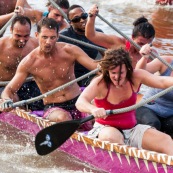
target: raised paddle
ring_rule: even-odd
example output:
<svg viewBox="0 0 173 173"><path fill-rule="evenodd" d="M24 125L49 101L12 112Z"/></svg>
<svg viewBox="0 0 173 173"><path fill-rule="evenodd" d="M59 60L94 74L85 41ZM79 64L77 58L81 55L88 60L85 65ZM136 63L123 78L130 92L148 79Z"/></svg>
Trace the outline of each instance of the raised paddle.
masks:
<svg viewBox="0 0 173 173"><path fill-rule="evenodd" d="M82 124L86 122L94 119L94 115L93 117L92 115L85 118L76 120L72 120L58 123L55 124L45 128L39 132L38 133L36 136L35 140L35 144L36 150L39 155L45 155L50 153L63 144ZM170 87L152 96L146 100L141 101L138 103L134 105L127 107L119 109L111 110L106 110L106 114L108 115L112 114L116 114L130 111L138 108L153 100L154 100L169 92L173 90L173 86Z"/></svg>

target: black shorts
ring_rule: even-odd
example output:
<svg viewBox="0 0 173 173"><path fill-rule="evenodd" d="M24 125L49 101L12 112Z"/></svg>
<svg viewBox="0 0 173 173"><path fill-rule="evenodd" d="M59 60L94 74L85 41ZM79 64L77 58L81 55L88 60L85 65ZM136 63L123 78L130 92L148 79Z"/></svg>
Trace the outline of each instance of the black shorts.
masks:
<svg viewBox="0 0 173 173"><path fill-rule="evenodd" d="M20 89L19 89L17 93L19 97L20 100L25 100L33 98L38 96L42 94L41 93L36 83L34 82L36 81L32 81L24 83ZM43 110L44 108L43 100L42 99L31 103L27 105L28 108L32 110Z"/></svg>
<svg viewBox="0 0 173 173"><path fill-rule="evenodd" d="M45 114L48 110L49 109L55 107L57 107L67 111L70 113L73 119L77 119L81 117L81 112L79 112L76 108L75 104L79 96L78 96L73 99L66 101L62 103L53 103L45 105L44 110Z"/></svg>

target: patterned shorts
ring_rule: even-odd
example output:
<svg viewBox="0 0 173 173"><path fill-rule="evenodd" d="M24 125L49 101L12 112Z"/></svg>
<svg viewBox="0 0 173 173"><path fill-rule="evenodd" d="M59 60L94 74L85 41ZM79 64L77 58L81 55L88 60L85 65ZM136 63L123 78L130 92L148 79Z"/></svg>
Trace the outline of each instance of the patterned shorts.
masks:
<svg viewBox="0 0 173 173"><path fill-rule="evenodd" d="M88 115L86 113L82 113L78 110L76 109L75 104L78 98L78 96L74 98L74 99L66 101L67 102L59 103L54 103L46 105L45 105L43 118L44 118L48 119L50 114L54 111L57 110L61 110L68 113L71 118L74 119L79 119L84 118ZM90 130L92 128L92 124L90 121L85 123L80 127L84 130Z"/></svg>

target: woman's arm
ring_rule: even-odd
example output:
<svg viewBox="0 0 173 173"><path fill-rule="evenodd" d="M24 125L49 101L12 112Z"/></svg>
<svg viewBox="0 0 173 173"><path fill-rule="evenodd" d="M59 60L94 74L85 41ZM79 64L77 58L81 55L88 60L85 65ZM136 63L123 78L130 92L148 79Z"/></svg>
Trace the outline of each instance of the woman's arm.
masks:
<svg viewBox="0 0 173 173"><path fill-rule="evenodd" d="M98 96L100 91L99 86L99 81L100 81L102 76L99 76L92 80L90 84L86 87L79 97L76 103L76 106L79 111L84 112L91 114L96 117L105 117L106 113L105 109L103 108L98 108L93 104L92 103L93 99Z"/></svg>
<svg viewBox="0 0 173 173"><path fill-rule="evenodd" d="M152 62L147 62L149 61L149 57L152 51L153 53L153 51L158 54L150 45L151 44L144 44L146 45L142 46L139 52L140 53L142 57L137 63L135 69L144 69L151 73L161 72L162 67L164 64L159 60L157 58L151 61Z"/></svg>
<svg viewBox="0 0 173 173"><path fill-rule="evenodd" d="M160 76L152 74L145 70L139 69L135 70L134 71L133 76L134 82L137 88L140 84L144 84L150 87L156 88L165 89L171 86L173 86L173 77L165 76Z"/></svg>

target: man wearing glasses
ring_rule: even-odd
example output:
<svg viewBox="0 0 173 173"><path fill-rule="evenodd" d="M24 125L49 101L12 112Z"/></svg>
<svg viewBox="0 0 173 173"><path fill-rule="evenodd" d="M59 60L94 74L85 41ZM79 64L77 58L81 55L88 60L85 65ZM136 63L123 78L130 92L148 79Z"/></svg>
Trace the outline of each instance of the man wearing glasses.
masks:
<svg viewBox="0 0 173 173"><path fill-rule="evenodd" d="M70 27L68 28L66 28L60 32L60 34L71 38L95 45L95 44L88 40L85 35L85 26L87 21L88 15L82 7L78 5L73 5L68 9L67 13L67 17L70 23ZM86 54L93 59L99 59L101 56L99 52L93 48L90 48L84 45L74 42L70 40L65 39L61 37L57 40L60 42L64 42L76 45L80 47ZM88 69L87 69L81 65L79 63L75 62L75 72L76 78L77 78L89 72ZM81 86L85 86L88 84L89 80L89 78L86 78L78 83L80 87ZM102 32L102 30L98 29L96 29L97 31Z"/></svg>

